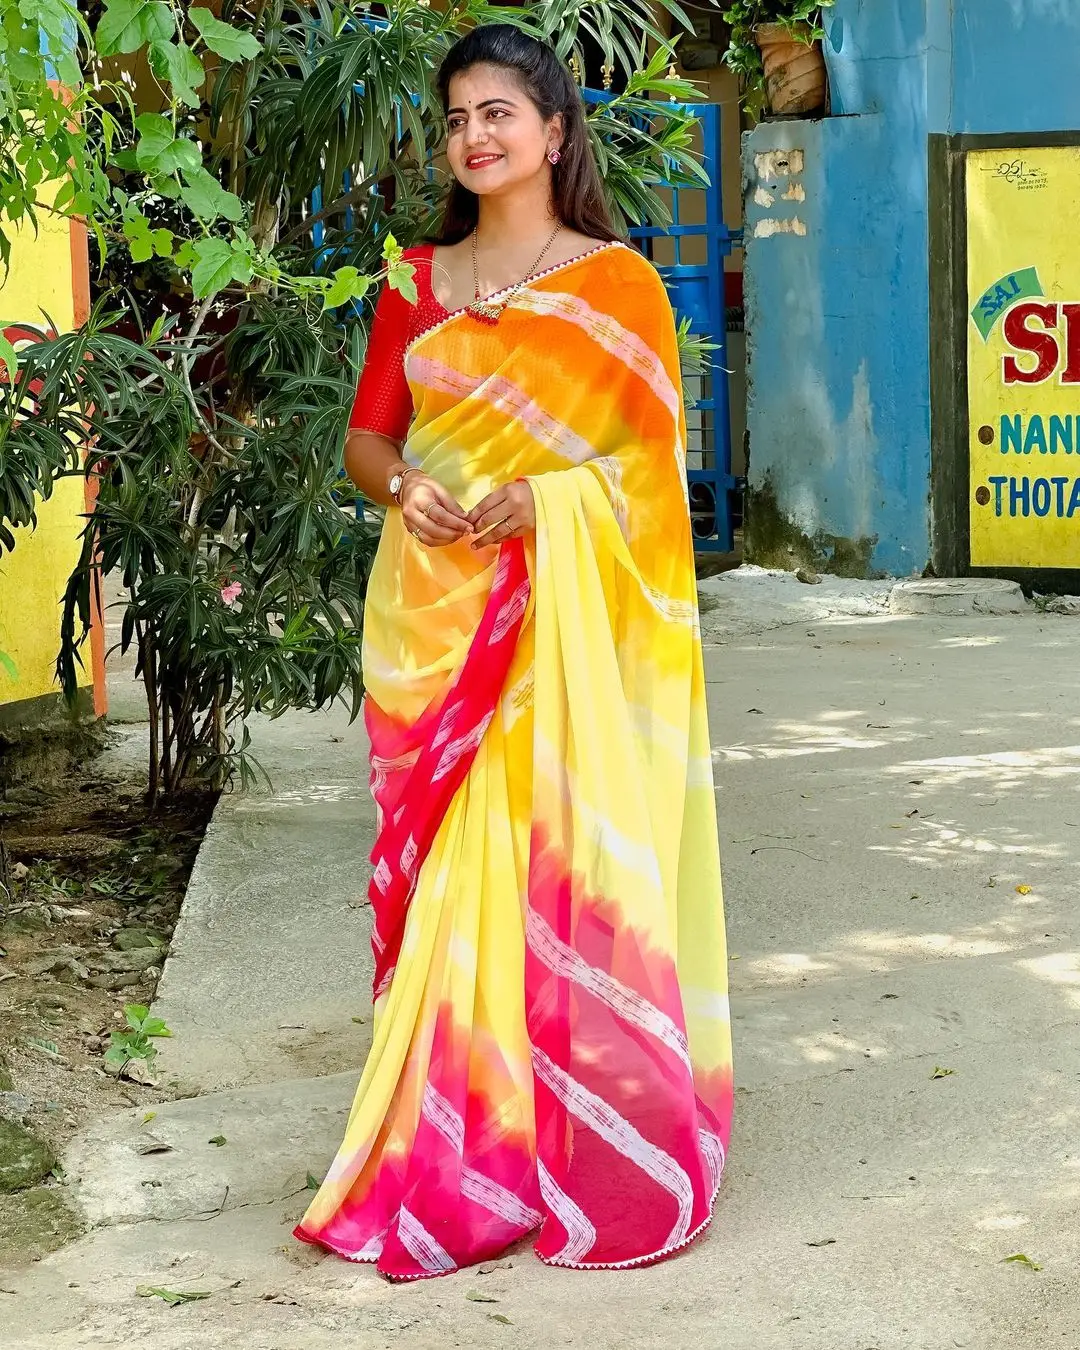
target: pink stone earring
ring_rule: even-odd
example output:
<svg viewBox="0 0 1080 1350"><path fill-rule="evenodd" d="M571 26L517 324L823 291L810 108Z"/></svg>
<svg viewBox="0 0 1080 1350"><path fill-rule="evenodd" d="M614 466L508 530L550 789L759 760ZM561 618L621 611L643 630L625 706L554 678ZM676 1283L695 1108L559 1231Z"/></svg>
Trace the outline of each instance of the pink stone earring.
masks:
<svg viewBox="0 0 1080 1350"><path fill-rule="evenodd" d="M557 165L561 159L561 152L556 148L554 148L548 153L547 158L553 166Z"/></svg>

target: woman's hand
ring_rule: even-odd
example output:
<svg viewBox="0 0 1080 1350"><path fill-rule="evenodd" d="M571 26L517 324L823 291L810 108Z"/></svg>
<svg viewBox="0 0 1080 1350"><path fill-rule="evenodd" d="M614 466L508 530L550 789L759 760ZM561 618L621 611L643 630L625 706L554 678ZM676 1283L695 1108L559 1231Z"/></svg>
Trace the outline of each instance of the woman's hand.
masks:
<svg viewBox="0 0 1080 1350"><path fill-rule="evenodd" d="M516 481L496 489L481 501L467 516L475 537L472 547L475 550L500 544L507 539L519 537L536 528L535 506L532 489L528 482Z"/></svg>
<svg viewBox="0 0 1080 1350"><path fill-rule="evenodd" d="M435 480L422 473L414 471L406 476L400 492L401 509L406 527L418 542L429 548L449 546L473 531L468 516L447 490Z"/></svg>

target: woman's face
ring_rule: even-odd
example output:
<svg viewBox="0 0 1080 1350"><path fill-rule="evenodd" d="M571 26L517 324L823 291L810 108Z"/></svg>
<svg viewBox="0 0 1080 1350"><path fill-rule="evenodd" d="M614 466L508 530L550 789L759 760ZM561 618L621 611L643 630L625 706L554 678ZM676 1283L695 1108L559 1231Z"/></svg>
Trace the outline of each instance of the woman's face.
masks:
<svg viewBox="0 0 1080 1350"><path fill-rule="evenodd" d="M561 144L561 120L558 116L550 123L545 123L534 103L507 69L489 65L476 65L458 74L450 82L449 93L447 158L459 183L478 196L508 193L541 177L550 182L551 168L546 155Z"/></svg>

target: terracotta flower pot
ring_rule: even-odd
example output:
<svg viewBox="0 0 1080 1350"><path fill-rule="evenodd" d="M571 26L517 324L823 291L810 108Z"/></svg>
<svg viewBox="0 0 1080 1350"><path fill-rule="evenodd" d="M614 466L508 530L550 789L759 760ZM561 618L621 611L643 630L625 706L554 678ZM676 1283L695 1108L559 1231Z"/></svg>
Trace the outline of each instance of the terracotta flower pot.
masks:
<svg viewBox="0 0 1080 1350"><path fill-rule="evenodd" d="M766 24L755 27L754 36L762 55L768 106L774 114L805 115L825 108L827 90L826 69L821 44L813 40L809 26L799 25L794 31L780 24Z"/></svg>

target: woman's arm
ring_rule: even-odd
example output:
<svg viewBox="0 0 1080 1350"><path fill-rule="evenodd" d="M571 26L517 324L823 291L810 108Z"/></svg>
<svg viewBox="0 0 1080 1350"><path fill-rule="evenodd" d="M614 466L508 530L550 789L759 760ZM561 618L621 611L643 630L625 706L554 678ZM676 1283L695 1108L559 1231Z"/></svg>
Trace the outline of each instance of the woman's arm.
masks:
<svg viewBox="0 0 1080 1350"><path fill-rule="evenodd" d="M351 429L347 434L344 451L344 468L350 479L369 500L384 506L400 506L406 526L419 541L429 547L446 546L473 531L467 514L444 487L429 476L410 466L402 459L398 442L388 437L361 429ZM407 472L398 499L392 498L389 485L393 475Z"/></svg>

